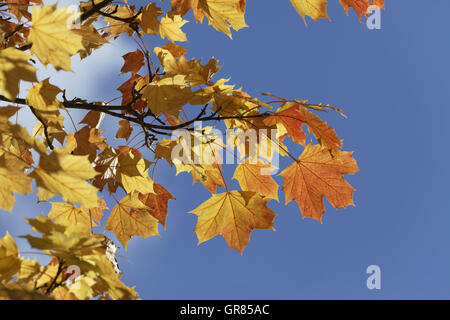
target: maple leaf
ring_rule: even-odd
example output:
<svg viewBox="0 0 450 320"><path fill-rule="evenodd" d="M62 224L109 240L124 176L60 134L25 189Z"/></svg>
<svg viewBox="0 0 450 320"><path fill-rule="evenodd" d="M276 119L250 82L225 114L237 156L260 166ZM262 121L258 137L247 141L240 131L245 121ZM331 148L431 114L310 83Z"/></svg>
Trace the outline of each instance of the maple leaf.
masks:
<svg viewBox="0 0 450 320"><path fill-rule="evenodd" d="M4 49L10 47L16 47L14 46L21 47L27 45L27 39L29 31L29 28L21 24L16 23L9 21L4 20L0 20L0 49Z"/></svg>
<svg viewBox="0 0 450 320"><path fill-rule="evenodd" d="M52 153L49 155L41 155L39 166L29 175L36 180L37 186L47 191L51 194L60 194L66 202L76 202L88 208L97 206L97 198L96 193L97 189L86 181L95 177L98 173L93 168L89 161L87 156L77 156L66 154Z"/></svg>
<svg viewBox="0 0 450 320"><path fill-rule="evenodd" d="M171 5L172 9L171 13L180 14L178 15L184 16L188 11L192 9L194 13L194 16L197 22L199 21L201 22L204 16L202 10L198 8L198 6L199 0L171 0Z"/></svg>
<svg viewBox="0 0 450 320"><path fill-rule="evenodd" d="M258 193L263 196L265 196L278 201L278 185L269 173L276 168L269 164L258 161L256 163L252 163L248 158L244 163L239 164L236 169L233 176L234 179L238 180L242 190L247 191L253 191Z"/></svg>
<svg viewBox="0 0 450 320"><path fill-rule="evenodd" d="M119 123L119 128L117 132L115 137L118 138L123 138L126 140L128 140L131 135L133 131L133 129L131 126L129 121L127 120L120 120Z"/></svg>
<svg viewBox="0 0 450 320"><path fill-rule="evenodd" d="M197 165L191 164L193 165L180 166L182 165L177 165L177 174L183 171L187 171L192 173L193 183L200 182L202 183L204 187L208 189L212 193L216 193L217 187L224 187L224 179L221 173L220 165L216 164L203 164Z"/></svg>
<svg viewBox="0 0 450 320"><path fill-rule="evenodd" d="M17 246L14 240L7 231L6 236L0 239L0 284L2 280L8 280L12 278L19 270L21 265L21 260L19 259Z"/></svg>
<svg viewBox="0 0 450 320"><path fill-rule="evenodd" d="M106 183L108 183L110 192L115 192L119 184L122 186L127 193L132 193L134 190L145 194L148 193L154 193L153 183L148 174L150 162L144 159L138 151L129 147L121 146L117 150L110 148L105 149L96 160L95 169L101 173L96 178L93 183L102 190Z"/></svg>
<svg viewBox="0 0 450 320"><path fill-rule="evenodd" d="M160 22L158 21L158 17L163 14L163 13L159 7L157 7L155 3L150 3L150 4L144 7L142 13L139 17L140 24L143 33L154 35L157 35L160 27Z"/></svg>
<svg viewBox="0 0 450 320"><path fill-rule="evenodd" d="M6 49L0 50L0 93L4 95L8 100L14 101L19 93L19 84L21 80L30 81L38 81L36 77L36 68L28 62L32 56L24 52L11 47Z"/></svg>
<svg viewBox="0 0 450 320"><path fill-rule="evenodd" d="M176 200L162 185L154 183L155 194L151 193L143 194L139 194L139 200L149 208L148 213L157 219L162 225L165 229L165 223L167 215L168 205L168 200Z"/></svg>
<svg viewBox="0 0 450 320"><path fill-rule="evenodd" d="M28 7L31 3L41 4L42 6L42 1L40 0L5 0L5 2L9 4L8 5L9 11L17 17L18 21L20 21L24 15L26 15Z"/></svg>
<svg viewBox="0 0 450 320"><path fill-rule="evenodd" d="M161 38L164 39L166 36L168 40L173 42L176 41L187 41L186 34L180 28L189 21L182 19L181 15L175 15L172 17L168 16L162 18L160 24L160 30L159 28Z"/></svg>
<svg viewBox="0 0 450 320"><path fill-rule="evenodd" d="M82 25L72 30L76 34L82 36L82 42L84 49L80 51L80 58L83 59L90 55L94 50L101 48L104 44L109 43L105 36L100 35L99 33L93 25Z"/></svg>
<svg viewBox="0 0 450 320"><path fill-rule="evenodd" d="M245 27L248 27L245 21L245 12L246 0L230 0L226 1L220 0L198 0L198 7L206 17L210 25L214 27L218 31L220 31L232 38L230 27L237 31Z"/></svg>
<svg viewBox="0 0 450 320"><path fill-rule="evenodd" d="M110 193L116 192L118 186L118 182L116 182L117 170L118 172L119 155L114 148L108 147L101 153L98 156L95 160L95 170L101 173L97 176L96 176L92 184L102 191L105 185L108 183Z"/></svg>
<svg viewBox="0 0 450 320"><path fill-rule="evenodd" d="M107 146L105 140L107 139L100 134L104 131L96 128L91 128L86 126L81 129L75 133L69 135L67 141L67 145L72 144L74 148L70 151L75 155L88 155L89 161L93 161L97 155L97 150L104 150Z"/></svg>
<svg viewBox="0 0 450 320"><path fill-rule="evenodd" d="M106 203L103 199L99 198L98 197L97 207L87 208L82 207L81 210L87 214L94 220L99 224L103 216L104 210L107 209Z"/></svg>
<svg viewBox="0 0 450 320"><path fill-rule="evenodd" d="M330 20L327 14L327 0L291 0L291 2L294 7L303 19L306 26L306 22L305 15L309 16L314 20L322 19L326 19Z"/></svg>
<svg viewBox="0 0 450 320"><path fill-rule="evenodd" d="M147 212L150 208L141 202L138 197L138 193L133 193L123 198L113 209L106 223L105 230L109 230L113 232L126 249L128 243L132 236L140 236L145 238L150 236L159 235L158 230L158 219L154 217Z"/></svg>
<svg viewBox="0 0 450 320"><path fill-rule="evenodd" d="M15 154L24 161L23 165L26 164L30 165L33 163L32 158L28 158L27 154L21 154L25 151L32 149L41 155L46 153L48 151L47 147L43 144L41 140L31 137L26 128L23 127L17 124L13 124L9 121L1 122L2 118L0 116L0 138L2 138L1 143L5 143L3 151L0 147L0 152L10 152L12 147L14 146L15 151L11 154ZM6 142L4 139L6 136Z"/></svg>
<svg viewBox="0 0 450 320"><path fill-rule="evenodd" d="M164 139L159 141L158 142L155 149L155 158L158 159L165 159L172 167L174 164L172 160L172 152L173 148L179 143L175 140L168 139Z"/></svg>
<svg viewBox="0 0 450 320"><path fill-rule="evenodd" d="M166 75L175 76L185 75L185 82L189 83L193 86L197 86L208 83L208 82L220 69L222 67L217 65L218 61L215 59L211 59L206 65L202 65L200 61L193 60L189 61L183 56L175 58L170 51L161 47L157 47L153 50L158 57L166 73Z"/></svg>
<svg viewBox="0 0 450 320"><path fill-rule="evenodd" d="M166 77L158 81L154 81L145 88L143 92L143 97L147 99L150 108L155 115L158 115L162 112L166 112L169 114L177 116L181 110L182 106L189 102L189 100L192 96L192 91L185 83L183 75L177 75L173 77Z"/></svg>
<svg viewBox="0 0 450 320"><path fill-rule="evenodd" d="M306 134L302 131L301 126L303 125L307 125L309 129L314 135L321 145L325 146L331 150L336 154L339 152L339 147L342 147L342 142L338 137L335 131L331 128L315 114L297 102L287 102L273 115L264 120L265 124L272 126L276 124L281 136L285 133L292 138L294 142L305 145Z"/></svg>
<svg viewBox="0 0 450 320"><path fill-rule="evenodd" d="M264 123L269 126L273 126L276 125L279 132L280 136L284 136L286 134L291 137L294 142L305 146L306 135L301 128L301 126L306 123L301 119L297 108L286 108L286 106L281 108L274 114L268 117L264 121Z"/></svg>
<svg viewBox="0 0 450 320"><path fill-rule="evenodd" d="M120 72L121 73L131 72L132 74L136 74L145 64L144 56L142 52L138 49L136 51L127 53L128 54L123 55L124 63L124 64Z"/></svg>
<svg viewBox="0 0 450 320"><path fill-rule="evenodd" d="M362 16L368 16L368 8L373 5L374 5L382 9L384 9L384 0L340 0L340 2L344 9L347 15L348 15L348 11L350 7L353 8L359 17L361 22L362 20Z"/></svg>
<svg viewBox="0 0 450 320"><path fill-rule="evenodd" d="M162 140L157 146L155 153L156 158L165 158L171 166L175 165L178 174L184 172L192 173L193 183L200 182L212 193L216 193L216 188L225 186L224 179L221 172L221 158L218 151L224 148L223 143L217 142L221 140L213 140L209 141L201 134L196 132L189 136L202 142L199 146L191 146L189 142L182 136L177 140ZM201 163L196 162L184 157L190 155L194 158L202 159ZM202 130L207 136L212 127L206 127Z"/></svg>
<svg viewBox="0 0 450 320"><path fill-rule="evenodd" d="M121 33L125 33L129 36L133 35L135 31L131 28L129 23L123 21L119 21L113 18L105 17L103 21L108 22L108 26L105 30L109 33L115 37L118 37ZM131 7L127 6L115 6L114 12L113 16L124 19L133 17L136 14Z"/></svg>
<svg viewBox="0 0 450 320"><path fill-rule="evenodd" d="M198 237L199 243L205 242L219 234L225 238L230 248L238 250L242 253L248 243L250 238L250 234L253 229L267 229L274 230L273 223L276 214L266 206L270 198L263 198L255 192L243 191L232 191L219 194L213 194L212 197L190 212L196 214L198 218L197 224L194 230Z"/></svg>
<svg viewBox="0 0 450 320"><path fill-rule="evenodd" d="M52 202L52 207L49 213L48 212L48 217L55 220L55 222L63 225L78 224L84 225L88 227L94 226L96 225L90 218L82 209L74 207L73 205L66 203Z"/></svg>
<svg viewBox="0 0 450 320"><path fill-rule="evenodd" d="M26 195L33 192L31 185L32 179L25 174L24 171L19 170L16 168L8 168L0 167L0 208L4 210L12 211L13 205L15 204L14 193L18 193Z"/></svg>
<svg viewBox="0 0 450 320"><path fill-rule="evenodd" d="M40 273L42 269L42 267L38 262L36 259L30 260L32 259L23 259L21 265L19 272L18 270L17 277L18 279L26 282L34 280L32 278L37 274L35 273Z"/></svg>
<svg viewBox="0 0 450 320"><path fill-rule="evenodd" d="M344 180L344 174L355 174L359 169L353 157L351 152L341 152L339 157L333 157L327 148L310 143L306 147L299 159L279 174L284 178L283 190L286 198L286 204L293 200L297 202L303 217L310 217L321 221L322 217L325 212L323 199L324 195L335 208L353 205L353 193L355 189Z"/></svg>
<svg viewBox="0 0 450 320"><path fill-rule="evenodd" d="M132 74L130 78L126 81L118 88L116 89L119 90L122 94L122 105L125 105L130 103L135 98L132 94L133 90L140 90L141 88L137 88L137 84L143 82L148 82L147 78L149 77L144 77L144 78L137 74ZM137 101L137 102L133 104L133 109L140 110L138 109L142 107L146 107L146 105L145 101L141 99Z"/></svg>
<svg viewBox="0 0 450 320"><path fill-rule="evenodd" d="M70 24L76 19L77 14L68 7L57 9L56 5L47 6L43 5L41 8L37 7L33 7L32 16L32 26L28 39L32 44L31 50L45 66L52 64L58 70L72 71L70 57L79 51L84 49L82 42L82 36L72 31Z"/></svg>
<svg viewBox="0 0 450 320"><path fill-rule="evenodd" d="M44 117L48 118L48 114L57 113L59 107L63 107L56 97L62 90L56 86L51 85L48 78L31 87L28 91L27 100L27 104L31 105L42 113Z"/></svg>
<svg viewBox="0 0 450 320"><path fill-rule="evenodd" d="M154 193L153 182L148 175L148 171L150 163L144 159L142 157L140 154L136 154L131 150L126 153L121 152L123 156L119 156L117 171L118 179L127 193L132 193L133 191L137 191L141 193Z"/></svg>
<svg viewBox="0 0 450 320"><path fill-rule="evenodd" d="M13 116L17 114L17 112L22 108L18 106L3 106L5 107L0 107L0 122L6 122ZM3 142L5 142L4 140Z"/></svg>
<svg viewBox="0 0 450 320"><path fill-rule="evenodd" d="M187 53L187 49L184 48L174 43L171 42L161 47L162 49L167 50L171 53L174 58L177 59Z"/></svg>
<svg viewBox="0 0 450 320"><path fill-rule="evenodd" d="M102 112L91 110L85 116L80 122L80 124L86 124L92 128L95 128L99 129L97 127L100 123L102 118L102 114L104 115Z"/></svg>
<svg viewBox="0 0 450 320"><path fill-rule="evenodd" d="M154 155L158 158L165 158L171 166L175 165L178 174L184 172L192 173L193 183L200 182L212 193L216 193L216 187L224 187L224 179L221 172L220 161L213 153L218 149L223 148L223 146L213 147L209 144L202 145L197 151L194 147L190 148L184 139L180 138L178 141L174 140L163 140L158 144ZM201 163L196 163L187 159L183 161L177 158L173 158L174 150L173 150L176 146L181 147L180 153L189 154L196 154L203 157L203 161L209 154L205 152L209 149L213 151L209 156L216 158L216 161L210 161L210 164L205 161ZM184 156L179 153L180 158Z"/></svg>
<svg viewBox="0 0 450 320"><path fill-rule="evenodd" d="M61 89L49 83L49 77L30 88L25 101L36 110L35 111L40 118L34 133L35 136L40 131L41 135L45 136L41 119L47 127L48 133L51 141L54 137L61 143L63 142L66 135L64 128L64 117L60 114L59 110L63 106L56 97L61 91Z"/></svg>
<svg viewBox="0 0 450 320"><path fill-rule="evenodd" d="M96 278L96 273L92 271L90 271L86 274L80 275L76 280L76 285L73 286L73 288L70 288L70 292L76 296L79 300L87 300L93 297L94 295L94 290L93 288L96 283L97 282L93 279Z"/></svg>

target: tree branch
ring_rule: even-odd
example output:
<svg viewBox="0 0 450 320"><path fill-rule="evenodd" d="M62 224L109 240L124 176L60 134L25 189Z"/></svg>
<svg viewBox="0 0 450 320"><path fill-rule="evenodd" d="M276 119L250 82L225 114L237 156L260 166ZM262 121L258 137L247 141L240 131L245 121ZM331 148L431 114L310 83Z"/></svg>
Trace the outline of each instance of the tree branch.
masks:
<svg viewBox="0 0 450 320"><path fill-rule="evenodd" d="M48 127L44 120L36 111L33 106L29 106L30 110L43 126L44 134L48 145L51 150L55 149L50 139L48 131Z"/></svg>
<svg viewBox="0 0 450 320"><path fill-rule="evenodd" d="M85 21L96 13L97 13L104 7L108 5L114 1L112 0L104 0L95 5L94 1L92 1L94 4L92 8L82 14L80 17L81 22L83 22Z"/></svg>
<svg viewBox="0 0 450 320"><path fill-rule="evenodd" d="M63 106L68 109L74 109L94 111L102 112L111 116L129 121L135 123L148 130L156 134L166 135L169 133L160 130L171 131L188 127L196 121L215 121L231 119L243 119L262 118L267 117L273 114L273 112L268 112L252 115L239 115L221 116L217 114L217 111L209 115L205 115L208 104L204 106L196 117L191 120L175 125L167 125L149 110L142 114L131 108L133 102L128 103L127 105L117 106L100 105L87 102L78 98L71 100L66 100L64 97ZM9 101L6 97L0 95L0 101L12 102L29 106L34 114L36 115L32 107L27 104L25 99L17 98L13 101ZM144 120L149 116L159 121L160 124L149 123ZM132 116L116 112L113 111L125 111L133 114ZM38 118L39 121L44 124L43 120ZM44 125L44 133L46 128Z"/></svg>

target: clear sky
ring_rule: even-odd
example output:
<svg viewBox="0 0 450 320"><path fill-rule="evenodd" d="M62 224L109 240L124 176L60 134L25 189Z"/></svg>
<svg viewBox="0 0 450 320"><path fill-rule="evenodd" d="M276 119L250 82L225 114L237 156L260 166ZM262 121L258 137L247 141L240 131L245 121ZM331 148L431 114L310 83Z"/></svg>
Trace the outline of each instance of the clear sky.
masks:
<svg viewBox="0 0 450 320"><path fill-rule="evenodd" d="M190 174L174 175L175 170L166 166L159 167L155 179L166 187L178 200L170 202L166 230L161 230L161 237L132 238L126 251L120 250L119 264L124 273L122 280L129 285L134 285L143 299L341 299L450 298L450 189L449 185L450 89L450 40L447 27L450 2L446 0L420 1L386 0L386 10L382 14L382 30L370 30L361 24L352 10L347 18L337 0L329 0L328 13L333 22L308 20L307 28L288 1L249 0L246 19L250 27L233 34L233 40L207 26L193 23L186 24L188 56L206 60L213 56L224 65L219 75L252 94L269 91L285 98L309 99L313 103L327 103L344 108L348 120L330 113L323 116L344 141L344 150L352 150L362 171L346 178L357 190L354 197L356 207L335 210L326 202L327 211L322 224L314 220L302 219L295 201L285 207L282 193L279 203L271 201L268 206L278 214L274 224L277 231L255 230L242 257L237 251L229 249L224 239L219 236L198 246L194 229L197 217L189 212L211 195L200 183L193 185ZM117 76L121 66L121 55L135 49L132 43L123 38L88 58L85 66L74 61L76 74L59 72L53 82L70 90L72 96L107 99L118 95L116 89L128 76ZM22 218L48 212L48 205L37 204L34 196L18 196L14 214L0 212L0 237L8 230L15 236L29 232ZM381 290L368 290L366 286L366 267L374 264L381 267ZM116 127L107 120L103 129L114 131ZM225 170L231 180L232 167ZM20 241L21 249L26 250L25 242ZM100 71L94 73L92 67L100 67ZM282 169L289 163L282 160ZM194 21L190 13L186 19Z"/></svg>

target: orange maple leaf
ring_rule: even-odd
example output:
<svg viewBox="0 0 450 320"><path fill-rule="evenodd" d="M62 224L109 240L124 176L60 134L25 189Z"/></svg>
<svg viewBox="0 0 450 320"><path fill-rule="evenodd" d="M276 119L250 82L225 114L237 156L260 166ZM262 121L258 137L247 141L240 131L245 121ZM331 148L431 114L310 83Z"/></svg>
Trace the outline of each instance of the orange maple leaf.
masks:
<svg viewBox="0 0 450 320"><path fill-rule="evenodd" d="M336 154L339 152L339 147L342 147L342 142L337 135L334 129L330 127L315 114L307 108L296 102L287 102L273 115L265 119L265 125L271 125L280 124L285 128L286 134L292 138L294 142L305 145L306 134L302 131L301 126L306 124L320 144L331 150Z"/></svg>
<svg viewBox="0 0 450 320"><path fill-rule="evenodd" d="M139 200L143 203L150 208L149 213L159 221L165 229L165 223L167 215L168 205L168 200L176 200L162 185L154 183L154 190L156 194L151 193L145 194L139 194Z"/></svg>
<svg viewBox="0 0 450 320"><path fill-rule="evenodd" d="M286 204L293 200L297 202L303 217L310 217L321 221L322 217L325 212L323 201L325 195L334 208L353 205L353 193L355 189L344 180L344 174L355 174L359 169L356 162L352 156L352 152L340 152L339 157L333 157L327 148L309 143L302 154L297 161L280 173L284 180L283 190L286 198Z"/></svg>
<svg viewBox="0 0 450 320"><path fill-rule="evenodd" d="M285 104L273 115L265 119L264 122L267 126L281 125L285 128L286 134L296 143L298 143L304 146L305 145L306 135L300 127L306 123L301 119L296 106L290 106L287 104ZM285 134L281 137L284 138Z"/></svg>
<svg viewBox="0 0 450 320"><path fill-rule="evenodd" d="M127 53L128 54L123 55L124 63L124 64L120 72L121 73L131 72L133 75L137 73L142 67L145 64L144 55L138 48L136 51Z"/></svg>
<svg viewBox="0 0 450 320"><path fill-rule="evenodd" d="M115 137L118 138L123 138L128 141L133 131L133 127L131 127L130 122L127 120L121 120L117 123L119 123L119 128L117 132Z"/></svg>
<svg viewBox="0 0 450 320"><path fill-rule="evenodd" d="M359 17L362 22L362 15L367 16L368 16L368 8L373 5L377 6L382 9L384 9L384 1L386 0L340 0L340 2L347 14L350 7L353 8Z"/></svg>

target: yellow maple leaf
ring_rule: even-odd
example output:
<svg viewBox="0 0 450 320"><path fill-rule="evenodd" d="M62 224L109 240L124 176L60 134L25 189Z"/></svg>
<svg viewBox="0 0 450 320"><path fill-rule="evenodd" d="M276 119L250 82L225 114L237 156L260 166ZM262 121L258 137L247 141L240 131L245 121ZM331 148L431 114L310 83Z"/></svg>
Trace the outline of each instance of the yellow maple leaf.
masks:
<svg viewBox="0 0 450 320"><path fill-rule="evenodd" d="M119 157L119 161L117 169L117 173L118 179L124 188L127 193L131 193L135 191L142 193L154 193L153 182L148 174L149 162L141 157L135 154L130 150L125 156Z"/></svg>
<svg viewBox="0 0 450 320"><path fill-rule="evenodd" d="M17 274L17 275L18 280L21 280L27 282L33 279L33 277L37 274L41 272L42 267L36 259L30 260L32 259L26 259L22 261L20 270Z"/></svg>
<svg viewBox="0 0 450 320"><path fill-rule="evenodd" d="M34 131L34 135L39 133L44 136L43 126L41 122L42 119L47 126L50 139L56 138L61 143L63 142L66 135L64 128L64 118L60 113L59 109L63 106L56 97L62 90L56 86L49 83L49 77L30 88L26 97L27 104L33 107L35 111L40 118Z"/></svg>
<svg viewBox="0 0 450 320"><path fill-rule="evenodd" d="M97 189L86 181L95 177L98 173L93 168L87 156L78 156L67 154L60 154L55 152L49 155L41 155L39 166L29 175L36 180L37 186L51 193L46 195L46 201L51 194L60 194L66 202L75 202L79 203L84 207L89 208L97 206Z"/></svg>
<svg viewBox="0 0 450 320"><path fill-rule="evenodd" d="M138 197L138 193L133 193L125 197L113 208L109 217L106 223L105 230L109 230L113 232L121 243L123 244L125 249L132 236L140 236L144 238L155 235L159 235L158 230L158 220L147 212L150 208L140 201Z"/></svg>
<svg viewBox="0 0 450 320"><path fill-rule="evenodd" d="M258 193L263 196L265 196L278 201L278 185L269 173L276 168L271 165L260 161L253 163L248 159L243 163L242 163L237 166L233 176L234 179L238 180L242 190L247 191L253 191Z"/></svg>
<svg viewBox="0 0 450 320"><path fill-rule="evenodd" d="M248 243L250 238L250 234L253 229L267 229L274 230L273 223L276 214L266 206L270 198L263 198L259 195L253 192L243 191L233 191L219 194L213 194L212 197L190 212L198 216L197 224L194 230L198 237L199 243L205 242L219 234L225 238L230 248L238 250L242 253Z"/></svg>
<svg viewBox="0 0 450 320"><path fill-rule="evenodd" d="M14 208L15 200L14 193L5 188L1 188L0 186L0 209L5 210L12 212L13 206Z"/></svg>
<svg viewBox="0 0 450 320"><path fill-rule="evenodd" d="M172 160L172 152L173 148L179 143L175 140L167 139L163 139L159 141L158 142L155 149L155 158L158 159L165 159L172 167L174 164Z"/></svg>
<svg viewBox="0 0 450 320"><path fill-rule="evenodd" d="M3 94L8 100L14 101L19 93L19 86L20 80L31 81L38 81L36 77L36 68L28 62L32 56L20 50L11 47L1 50L0 51L0 94Z"/></svg>
<svg viewBox="0 0 450 320"><path fill-rule="evenodd" d="M74 294L79 300L87 300L93 297L94 296L94 292L93 288L96 283L96 281L94 280L97 276L95 272L91 271L87 273L79 276L74 284L70 286L70 292Z"/></svg>
<svg viewBox="0 0 450 320"><path fill-rule="evenodd" d="M80 224L84 225L88 227L94 226L96 225L94 221L90 219L89 215L84 211L80 208L77 208L70 204L66 203L56 202L51 203L52 206L50 211L47 216L56 221L54 222L64 225L76 224Z"/></svg>
<svg viewBox="0 0 450 320"><path fill-rule="evenodd" d="M4 210L12 211L13 205L15 204L14 193L18 193L26 195L33 192L31 185L32 179L29 177L22 171L15 168L6 168L0 167L0 208Z"/></svg>
<svg viewBox="0 0 450 320"><path fill-rule="evenodd" d="M327 14L327 0L291 0L292 4L303 19L306 26L306 22L305 15L310 16L314 20L322 19L326 19L330 20Z"/></svg>
<svg viewBox="0 0 450 320"><path fill-rule="evenodd" d="M205 65L201 65L201 60L199 61L194 60L188 61L183 55L176 59L170 51L161 47L156 47L154 51L164 68L166 75L176 76L177 75L186 75L185 82L189 83L193 86L198 86L207 83L220 69L222 67L217 65L218 61L216 59L212 59Z"/></svg>
<svg viewBox="0 0 450 320"><path fill-rule="evenodd" d="M212 193L216 193L216 189L224 186L224 179L221 173L221 168L219 164L205 164L197 165L194 164L186 166L191 169L187 170L192 173L193 183L201 182L205 188L209 190ZM177 165L177 174L182 171L179 165Z"/></svg>
<svg viewBox="0 0 450 320"><path fill-rule="evenodd" d="M105 208L106 209L108 209L104 200L99 197L98 200L97 207L90 208L86 208L82 207L81 210L90 216L90 218L94 220L99 223L100 223L101 220L103 216Z"/></svg>
<svg viewBox="0 0 450 320"><path fill-rule="evenodd" d="M198 0L198 8L202 10L208 21L216 30L223 32L231 38L232 38L230 27L237 31L245 27L248 27L245 21L245 0Z"/></svg>
<svg viewBox="0 0 450 320"><path fill-rule="evenodd" d="M9 280L20 270L21 261L18 255L18 249L16 244L13 239L7 231L5 237L0 238L0 280Z"/></svg>
<svg viewBox="0 0 450 320"><path fill-rule="evenodd" d="M355 174L359 169L356 162L353 158L351 152L340 152L339 157L333 157L327 148L310 143L306 147L304 151L297 161L280 173L284 180L283 189L286 199L286 204L293 200L297 202L303 217L310 217L321 221L322 217L325 212L323 201L324 195L334 207L345 207L349 205L353 205L353 193L355 189L345 181L343 174Z"/></svg>
<svg viewBox="0 0 450 320"><path fill-rule="evenodd" d="M186 34L180 28L189 21L182 19L181 15L175 15L171 17L167 15L161 19L159 31L160 31L160 35L163 40L166 36L169 41L187 41Z"/></svg>
<svg viewBox="0 0 450 320"><path fill-rule="evenodd" d="M183 75L178 75L171 77L166 77L158 81L154 81L145 88L143 92L143 97L147 99L150 108L155 115L159 115L162 112L177 116L181 110L182 106L189 102L189 100L192 96L192 92L190 88L186 86Z"/></svg>
<svg viewBox="0 0 450 320"><path fill-rule="evenodd" d="M32 25L28 39L32 44L31 50L45 66L52 64L57 70L61 69L71 71L71 62L70 57L79 51L84 49L82 42L83 39L81 35L74 32L71 28L72 23L76 20L77 14L68 7L57 9L56 5L48 6L44 5L41 7L33 7L32 16Z"/></svg>
<svg viewBox="0 0 450 320"><path fill-rule="evenodd" d="M105 36L100 35L93 25L82 25L76 27L78 28L71 30L75 33L82 36L82 43L85 50L80 50L80 58L83 59L90 55L94 50L101 48L104 44L109 43Z"/></svg>

